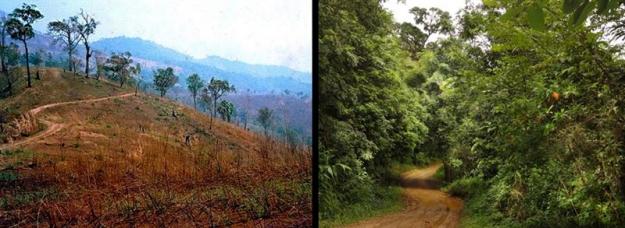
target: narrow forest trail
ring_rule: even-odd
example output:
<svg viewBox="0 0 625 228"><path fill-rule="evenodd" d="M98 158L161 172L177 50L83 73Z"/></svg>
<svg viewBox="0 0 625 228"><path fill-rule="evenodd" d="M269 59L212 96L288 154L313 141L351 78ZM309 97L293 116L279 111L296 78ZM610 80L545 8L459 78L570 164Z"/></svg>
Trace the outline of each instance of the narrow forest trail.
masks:
<svg viewBox="0 0 625 228"><path fill-rule="evenodd" d="M460 219L463 206L463 201L457 197L453 197L439 190L439 181L432 179L437 170L441 168L442 163L437 163L421 169L416 169L403 173L401 177L402 193L406 202L407 207L404 211L373 218L352 224L346 227L431 227L457 227Z"/></svg>
<svg viewBox="0 0 625 228"><path fill-rule="evenodd" d="M46 125L46 129L30 137L12 143L6 144L0 144L0 150L9 149L21 145L30 143L35 142L41 139L49 136L59 131L65 127L66 123L56 123L46 120L42 118L38 118L38 121ZM46 109L59 106L75 104L83 103L96 102L118 98L130 96L135 93L127 93L124 94L106 97L74 101L53 103L39 106L28 111L28 113L34 117L38 113Z"/></svg>

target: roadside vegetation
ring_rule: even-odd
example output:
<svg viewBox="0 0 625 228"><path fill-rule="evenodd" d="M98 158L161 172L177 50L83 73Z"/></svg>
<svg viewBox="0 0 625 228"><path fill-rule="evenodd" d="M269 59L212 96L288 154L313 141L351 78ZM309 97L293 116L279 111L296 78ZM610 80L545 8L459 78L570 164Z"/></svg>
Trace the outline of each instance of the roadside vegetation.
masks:
<svg viewBox="0 0 625 228"><path fill-rule="evenodd" d="M445 170L439 174L447 183L442 189L465 200L464 217L459 223L467 227L618 227L624 225L625 189L623 118L623 69L625 62L622 57L623 15L625 8L621 1L602 0L582 1L477 1L469 2L464 9L453 15L438 9L406 8L415 17L412 23L394 23L390 14L376 0L348 3L326 0L320 2L320 94L320 154L320 218L325 221L344 220L342 210L358 210L377 196L373 190L386 186L392 164L405 163L418 165L437 160L443 161Z"/></svg>

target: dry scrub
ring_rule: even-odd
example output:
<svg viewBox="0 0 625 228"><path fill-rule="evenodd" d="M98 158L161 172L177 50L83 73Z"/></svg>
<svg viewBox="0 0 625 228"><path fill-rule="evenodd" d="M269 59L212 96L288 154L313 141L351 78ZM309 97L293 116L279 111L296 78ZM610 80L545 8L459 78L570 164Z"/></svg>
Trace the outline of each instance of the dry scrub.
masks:
<svg viewBox="0 0 625 228"><path fill-rule="evenodd" d="M63 226L67 225L90 226L146 225L153 226L310 226L312 217L311 168L311 148L300 148L293 153L283 143L246 131L231 124L217 121L212 130L208 130L208 117L163 99L141 95L93 103L78 104L52 108L41 113L46 120L65 123L66 127L49 137L17 149L0 151L0 226L33 226L40 225ZM176 109L177 117L171 117L171 109ZM185 135L192 135L189 142L185 142Z"/></svg>

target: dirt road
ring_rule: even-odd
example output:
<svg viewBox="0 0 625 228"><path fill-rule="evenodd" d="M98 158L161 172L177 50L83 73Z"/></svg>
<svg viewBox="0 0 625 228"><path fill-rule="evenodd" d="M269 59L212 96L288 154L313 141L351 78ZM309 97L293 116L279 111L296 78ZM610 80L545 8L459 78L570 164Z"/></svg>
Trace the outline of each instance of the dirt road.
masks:
<svg viewBox="0 0 625 228"><path fill-rule="evenodd" d="M457 227L461 214L463 206L462 200L451 196L437 189L439 188L439 182L431 178L443 164L437 163L422 169L417 169L403 173L401 176L402 191L407 207L404 211L373 218L350 225L346 227L390 227L453 227Z"/></svg>
<svg viewBox="0 0 625 228"><path fill-rule="evenodd" d="M14 142L10 144L0 144L0 150L12 148L17 146L34 142L51 135L59 131L65 127L65 123L56 123L46 120L42 118L37 119L46 126L45 130L40 132L33 136ZM135 93L128 93L124 94L106 97L66 102L61 102L43 105L32 109L28 111L33 117L40 112L46 109L59 106L75 104L84 103L97 102L116 98L120 98L130 96Z"/></svg>

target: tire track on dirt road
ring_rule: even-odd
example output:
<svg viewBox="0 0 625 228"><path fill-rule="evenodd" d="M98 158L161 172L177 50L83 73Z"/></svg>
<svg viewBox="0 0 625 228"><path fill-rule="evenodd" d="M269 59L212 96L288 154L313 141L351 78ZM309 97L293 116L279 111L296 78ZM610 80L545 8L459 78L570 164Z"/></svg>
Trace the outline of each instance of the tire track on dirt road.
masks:
<svg viewBox="0 0 625 228"><path fill-rule="evenodd" d="M0 150L8 149L13 148L17 146L26 144L34 142L42 138L47 137L59 131L67 125L63 123L56 123L46 120L42 118L38 118L38 121L46 125L46 129L32 136L12 143L6 144L0 144ZM53 103L40 106L32 109L27 112L30 115L34 116L44 110L55 107L60 106L76 104L85 103L96 102L108 100L116 98L121 98L130 96L135 93L127 93L125 94L106 97L90 99L73 101Z"/></svg>
<svg viewBox="0 0 625 228"><path fill-rule="evenodd" d="M402 192L408 208L401 212L376 217L346 226L347 227L383 228L408 227L457 227L460 219L463 206L462 200L456 197L453 197L439 190L439 181L432 179L435 173L441 168L442 164L437 163L421 169L416 169L403 173L401 177Z"/></svg>

